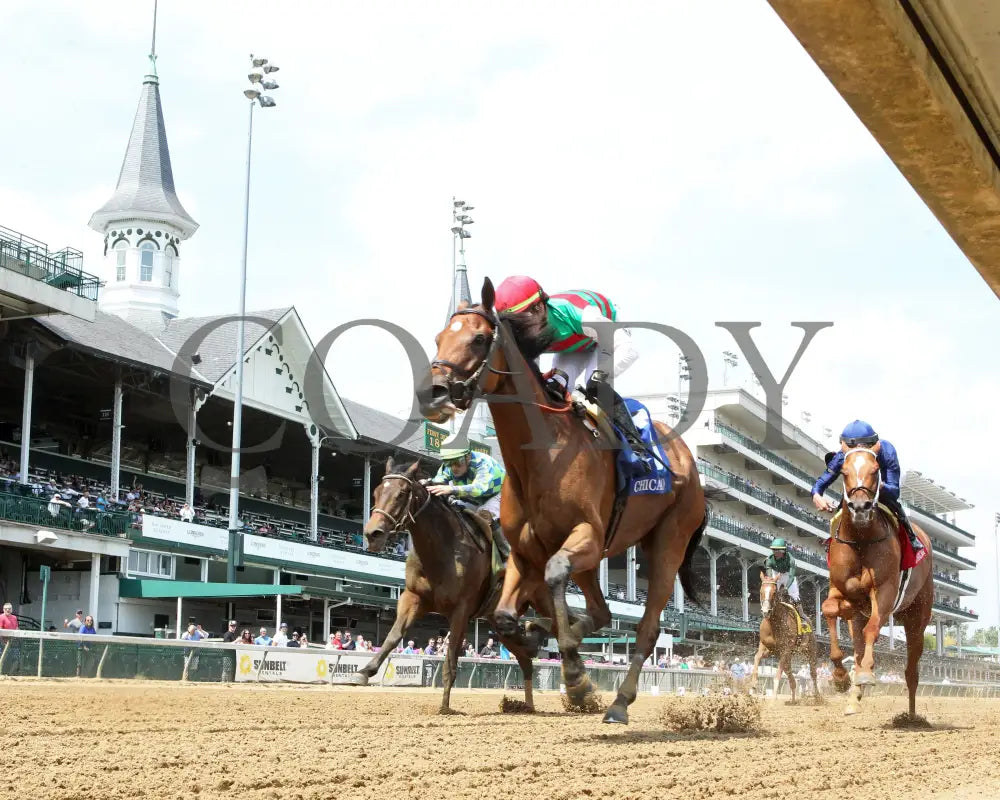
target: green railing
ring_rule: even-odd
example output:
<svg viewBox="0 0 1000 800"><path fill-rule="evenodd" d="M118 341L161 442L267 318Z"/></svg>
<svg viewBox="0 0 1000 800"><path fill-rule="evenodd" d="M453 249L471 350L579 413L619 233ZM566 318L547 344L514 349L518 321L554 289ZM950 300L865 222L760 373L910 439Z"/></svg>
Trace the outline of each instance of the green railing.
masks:
<svg viewBox="0 0 1000 800"><path fill-rule="evenodd" d="M752 485L745 479L699 460L697 467L698 471L764 503L774 509L780 511L826 533L829 526L822 518L779 496L774 491L768 491Z"/></svg>
<svg viewBox="0 0 1000 800"><path fill-rule="evenodd" d="M709 524L716 529L753 542L766 548L770 547L772 539L766 535L723 515L709 513ZM827 565L825 559L807 552L793 552L792 557L798 561L806 561L827 570Z"/></svg>
<svg viewBox="0 0 1000 800"><path fill-rule="evenodd" d="M0 497L0 518L14 522L47 528L56 528L100 535L124 537L130 532L132 515L126 512L101 512L92 507L86 510L81 510L60 505L58 514L54 516L49 511L49 500L38 496L1 492Z"/></svg>
<svg viewBox="0 0 1000 800"><path fill-rule="evenodd" d="M976 536L969 532L946 520L942 519L931 512L912 503L904 501L906 506L920 512L929 517L933 518L935 522L939 523L975 541Z"/></svg>
<svg viewBox="0 0 1000 800"><path fill-rule="evenodd" d="M100 280L95 276L82 271L82 253L70 248L54 253L49 253L47 245L24 235L0 226L0 266L44 283L94 301L98 299Z"/></svg>

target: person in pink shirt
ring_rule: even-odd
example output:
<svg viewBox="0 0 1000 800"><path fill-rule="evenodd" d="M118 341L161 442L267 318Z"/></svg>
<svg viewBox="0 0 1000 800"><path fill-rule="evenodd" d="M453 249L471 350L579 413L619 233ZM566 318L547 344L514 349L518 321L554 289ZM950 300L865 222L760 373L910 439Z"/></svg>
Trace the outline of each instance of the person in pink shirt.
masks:
<svg viewBox="0 0 1000 800"><path fill-rule="evenodd" d="M3 612L0 616L0 629L11 630L18 630L18 621L16 616L12 613L13 609L12 604L8 602L3 605Z"/></svg>

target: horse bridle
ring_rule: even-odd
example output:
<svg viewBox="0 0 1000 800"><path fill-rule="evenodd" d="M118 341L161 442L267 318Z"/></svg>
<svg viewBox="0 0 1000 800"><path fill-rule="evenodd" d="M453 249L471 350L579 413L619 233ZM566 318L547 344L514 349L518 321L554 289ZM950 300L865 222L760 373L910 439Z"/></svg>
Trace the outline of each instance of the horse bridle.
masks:
<svg viewBox="0 0 1000 800"><path fill-rule="evenodd" d="M480 381L486 369L498 375L511 375L515 373L497 369L490 364L499 341L502 329L499 318L495 312L491 315L476 307L469 307L455 311L448 321L457 316L473 314L487 321L493 329L490 335L490 343L485 357L475 370L468 370L452 362L438 359L431 362L431 368L447 369L447 386L452 403L464 402L470 404L479 388ZM458 381L456 376L466 378Z"/></svg>
<svg viewBox="0 0 1000 800"><path fill-rule="evenodd" d="M424 509L430 501L432 494L416 481L406 475L393 473L383 477L382 481L395 480L401 480L407 483L410 489L410 493L404 513L398 520L393 515L381 508L376 507L371 510L371 514L379 513L394 526L388 533L393 534L398 533L405 529L408 523L415 523L415 519ZM426 497L424 501L416 511L412 510L416 494L414 490L417 485L425 491Z"/></svg>
<svg viewBox="0 0 1000 800"><path fill-rule="evenodd" d="M845 482L845 491L844 495L845 503L856 492L863 491L872 497L873 508L877 515L878 503L882 484L881 469L876 469L876 486L874 490L864 485L858 485L847 491ZM833 537L837 542L851 546L855 550L859 551L866 546L884 541L890 537L888 535L877 539L862 542L842 540L839 536L839 526ZM848 455L857 452L867 452L875 458L877 467L878 455L870 447L853 447L844 453L845 463Z"/></svg>

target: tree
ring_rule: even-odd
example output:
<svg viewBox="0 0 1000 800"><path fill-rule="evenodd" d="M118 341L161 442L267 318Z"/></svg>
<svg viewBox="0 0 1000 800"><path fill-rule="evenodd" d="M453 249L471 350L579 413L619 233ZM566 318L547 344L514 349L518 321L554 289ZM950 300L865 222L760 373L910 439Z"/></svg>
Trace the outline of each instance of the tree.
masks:
<svg viewBox="0 0 1000 800"><path fill-rule="evenodd" d="M971 643L976 646L985 647L998 647L998 629L996 625L991 627L977 630L973 635Z"/></svg>

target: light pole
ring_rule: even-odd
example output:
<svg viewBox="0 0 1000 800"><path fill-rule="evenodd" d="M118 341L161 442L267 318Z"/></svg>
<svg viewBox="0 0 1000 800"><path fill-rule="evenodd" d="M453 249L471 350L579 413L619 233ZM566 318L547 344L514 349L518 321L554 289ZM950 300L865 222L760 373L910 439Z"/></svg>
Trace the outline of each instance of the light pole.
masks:
<svg viewBox="0 0 1000 800"><path fill-rule="evenodd" d="M335 437L328 435L323 435L315 439L312 448L312 459L310 488L311 492L310 503L310 533L312 541L318 541L318 519L319 497L319 456L323 442Z"/></svg>
<svg viewBox="0 0 1000 800"><path fill-rule="evenodd" d="M690 380L690 371L689 358L680 353L678 364L679 369L678 398L678 403L680 403L681 395L683 391L683 383ZM683 412L679 411L678 424L686 420L686 408L687 402L685 402Z"/></svg>
<svg viewBox="0 0 1000 800"><path fill-rule="evenodd" d="M996 628L997 632L998 661L1000 658L1000 540L997 539L1000 534L1000 512L995 512L994 517L994 538L995 554L997 566L997 575L995 583L997 587L997 607L998 615Z"/></svg>
<svg viewBox="0 0 1000 800"><path fill-rule="evenodd" d="M724 387L728 387L728 368L730 367L735 368L738 364L738 354L728 350L723 352L724 362Z"/></svg>
<svg viewBox="0 0 1000 800"><path fill-rule="evenodd" d="M462 200L458 200L453 195L453 225L451 229L453 236L453 267L452 296L450 306L450 314L454 313L462 299L460 289L459 272L463 273L464 279L462 283L467 286L468 280L465 274L467 270L464 246L464 241L471 237L471 233L464 227L475 222L467 213L475 208ZM449 426L452 433L456 431L456 421L454 415L449 421Z"/></svg>
<svg viewBox="0 0 1000 800"><path fill-rule="evenodd" d="M243 389L243 369L245 345L245 329L248 237L253 111L258 102L263 108L275 107L276 103L271 97L262 94L262 90L273 90L279 88L276 82L264 79L265 75L278 71L278 67L272 64L265 58L256 58L251 54L251 70L248 77L252 85L243 92L249 103L249 116L244 207L244 220L241 267L239 317L237 325L237 344L235 356L235 377L232 434L231 478L229 512L229 544L227 558L227 582L235 583L237 560L243 560L237 556L238 538L242 536L239 512L239 490Z"/></svg>

